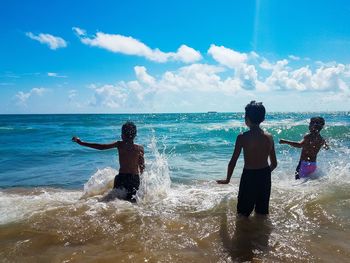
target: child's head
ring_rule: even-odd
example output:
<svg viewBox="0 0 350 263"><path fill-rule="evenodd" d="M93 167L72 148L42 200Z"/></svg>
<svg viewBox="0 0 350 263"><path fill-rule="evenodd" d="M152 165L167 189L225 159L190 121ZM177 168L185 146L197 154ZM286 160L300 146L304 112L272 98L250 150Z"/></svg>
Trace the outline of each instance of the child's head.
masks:
<svg viewBox="0 0 350 263"><path fill-rule="evenodd" d="M126 140L133 141L137 134L137 130L136 126L133 122L129 121L127 121L127 122L123 124L122 129L122 139L124 140Z"/></svg>
<svg viewBox="0 0 350 263"><path fill-rule="evenodd" d="M325 122L324 118L320 117L312 117L310 120L309 126L309 130L312 132L320 132L325 124Z"/></svg>
<svg viewBox="0 0 350 263"><path fill-rule="evenodd" d="M265 120L265 108L262 104L262 102L251 101L245 108L245 116L246 122L248 119L250 123L254 125L258 125Z"/></svg>

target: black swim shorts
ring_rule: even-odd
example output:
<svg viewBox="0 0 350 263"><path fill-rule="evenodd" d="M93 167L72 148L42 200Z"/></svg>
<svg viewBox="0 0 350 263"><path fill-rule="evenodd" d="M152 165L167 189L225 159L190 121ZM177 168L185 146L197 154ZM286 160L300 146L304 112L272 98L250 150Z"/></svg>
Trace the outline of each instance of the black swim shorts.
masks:
<svg viewBox="0 0 350 263"><path fill-rule="evenodd" d="M125 197L123 199L131 201L136 201L135 196L140 184L140 179L139 175L119 173L116 177L115 175L114 184L114 189L120 189L125 191L126 193Z"/></svg>
<svg viewBox="0 0 350 263"><path fill-rule="evenodd" d="M254 208L256 213L261 214L269 214L269 203L271 188L271 171L270 166L262 169L244 169L241 177L238 196L237 213L245 216L249 216Z"/></svg>

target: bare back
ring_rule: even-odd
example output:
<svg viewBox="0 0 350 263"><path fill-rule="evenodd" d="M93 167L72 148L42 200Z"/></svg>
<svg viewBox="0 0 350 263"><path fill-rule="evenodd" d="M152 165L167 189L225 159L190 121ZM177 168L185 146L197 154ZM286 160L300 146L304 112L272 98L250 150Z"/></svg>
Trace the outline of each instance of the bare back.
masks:
<svg viewBox="0 0 350 263"><path fill-rule="evenodd" d="M302 144L302 150L300 159L304 161L315 162L316 162L318 152L319 152L321 148L325 143L325 141L319 133L316 134L310 133L305 136L303 141Z"/></svg>
<svg viewBox="0 0 350 263"><path fill-rule="evenodd" d="M244 161L245 165L244 166L245 169L260 169L269 166L268 161L268 157L270 156L271 152L274 148L272 136L260 129L255 130L251 130L243 133L241 137L242 141L241 140L244 156Z"/></svg>
<svg viewBox="0 0 350 263"><path fill-rule="evenodd" d="M142 146L132 143L128 143L124 141L119 141L118 144L119 161L120 165L119 173L132 174L140 174L143 172L144 166L144 150Z"/></svg>

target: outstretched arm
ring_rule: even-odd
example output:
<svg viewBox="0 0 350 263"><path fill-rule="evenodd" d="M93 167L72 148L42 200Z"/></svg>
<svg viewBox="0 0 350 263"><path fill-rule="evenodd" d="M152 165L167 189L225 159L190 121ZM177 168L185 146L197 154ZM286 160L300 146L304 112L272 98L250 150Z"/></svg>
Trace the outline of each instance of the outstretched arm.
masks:
<svg viewBox="0 0 350 263"><path fill-rule="evenodd" d="M222 184L227 184L229 183L231 178L238 159L242 149L242 135L238 135L237 139L236 140L234 151L230 161L228 165L227 172L227 178L224 180L217 180L217 183Z"/></svg>
<svg viewBox="0 0 350 263"><path fill-rule="evenodd" d="M293 147L300 148L302 148L304 143L304 138L303 140L299 142L284 140L285 139L280 139L279 142L281 144L287 144Z"/></svg>
<svg viewBox="0 0 350 263"><path fill-rule="evenodd" d="M72 139L72 141L78 143L78 144L86 147L93 148L99 150L105 150L113 148L117 148L118 146L118 142L114 142L109 144L105 144L91 143L81 141L78 137L74 136Z"/></svg>

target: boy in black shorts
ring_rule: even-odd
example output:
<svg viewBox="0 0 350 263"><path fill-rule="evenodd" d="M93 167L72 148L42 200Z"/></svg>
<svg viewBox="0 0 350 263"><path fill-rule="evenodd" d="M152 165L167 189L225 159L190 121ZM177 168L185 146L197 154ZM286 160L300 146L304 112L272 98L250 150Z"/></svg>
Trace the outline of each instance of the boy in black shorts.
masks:
<svg viewBox="0 0 350 263"><path fill-rule="evenodd" d="M132 122L126 122L122 127L122 141L118 141L107 144L90 143L81 141L78 137L73 137L72 140L80 145L100 150L105 150L114 148L118 148L120 166L119 170L119 174L115 177L114 184L114 189L118 189L122 190L126 194L122 195L119 195L118 198L127 200L132 202L136 202L135 196L136 192L139 188L140 182L140 176L143 172L145 167L144 160L144 148L140 145L134 144L134 138L136 137L137 131L135 124Z"/></svg>
<svg viewBox="0 0 350 263"><path fill-rule="evenodd" d="M271 172L277 167L277 163L273 138L272 136L261 129L259 125L265 118L265 109L263 105L252 100L245 108L245 124L249 127L249 131L243 133L237 136L234 151L228 166L227 173L227 178L224 180L217 180L217 183L222 184L228 184L231 178L237 161L240 155L242 149L243 149L244 159L244 167L240 182L237 207L237 213L248 217L255 208L255 213L265 215L269 213L269 204L271 185ZM268 159L270 159L270 164L269 166Z"/></svg>

